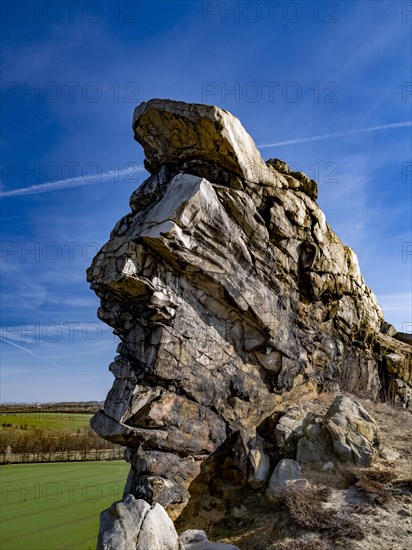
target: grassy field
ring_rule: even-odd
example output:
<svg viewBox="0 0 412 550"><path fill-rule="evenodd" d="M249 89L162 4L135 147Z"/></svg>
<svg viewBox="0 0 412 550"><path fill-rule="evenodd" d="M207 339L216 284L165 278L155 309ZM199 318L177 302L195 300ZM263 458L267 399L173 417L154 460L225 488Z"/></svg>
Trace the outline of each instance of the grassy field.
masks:
<svg viewBox="0 0 412 550"><path fill-rule="evenodd" d="M129 465L123 461L109 462L59 463L10 465L0 466L1 497L0 518L2 525L0 540L0 550L94 550L96 543L100 512L116 500L121 499Z"/></svg>
<svg viewBox="0 0 412 550"><path fill-rule="evenodd" d="M20 427L24 426L31 427L36 426L56 431L68 429L72 431L88 427L91 416L90 414L77 413L51 412L19 412L9 413L0 413L0 429L5 429L4 424L10 424L14 427Z"/></svg>

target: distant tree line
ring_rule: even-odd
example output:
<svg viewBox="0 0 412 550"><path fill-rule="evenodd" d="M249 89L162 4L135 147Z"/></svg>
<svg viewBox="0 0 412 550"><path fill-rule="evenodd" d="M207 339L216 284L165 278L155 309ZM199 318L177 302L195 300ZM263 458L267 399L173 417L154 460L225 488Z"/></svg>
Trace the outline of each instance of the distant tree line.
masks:
<svg viewBox="0 0 412 550"><path fill-rule="evenodd" d="M13 453L43 453L65 451L85 451L105 449L119 449L118 445L108 442L100 437L89 428L80 429L75 432L53 432L41 427L34 426L24 430L0 429L0 453L6 453L8 449Z"/></svg>
<svg viewBox="0 0 412 550"><path fill-rule="evenodd" d="M68 402L46 403L29 404L23 403L14 403L0 404L0 413L31 412L62 412L81 413L92 414L98 411L103 406L103 402L95 401L89 401L85 402Z"/></svg>

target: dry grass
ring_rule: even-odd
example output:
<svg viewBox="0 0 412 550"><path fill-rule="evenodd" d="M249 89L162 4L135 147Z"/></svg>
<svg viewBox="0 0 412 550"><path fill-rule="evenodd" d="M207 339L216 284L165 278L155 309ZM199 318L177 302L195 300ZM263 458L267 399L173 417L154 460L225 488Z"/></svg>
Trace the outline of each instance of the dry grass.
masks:
<svg viewBox="0 0 412 550"><path fill-rule="evenodd" d="M280 502L285 505L292 519L300 526L308 530L322 532L327 525L329 525L335 514L333 510L329 509L325 509L322 505L330 495L330 491L327 487L319 489L315 488L307 487L290 486L278 491L277 497Z"/></svg>
<svg viewBox="0 0 412 550"><path fill-rule="evenodd" d="M392 481L396 478L396 474L391 470L379 470L371 468L361 468L355 465L349 463L340 467L341 474L346 487L352 486L361 481L371 481L378 482L382 484L388 483Z"/></svg>
<svg viewBox="0 0 412 550"><path fill-rule="evenodd" d="M305 540L302 538L284 543L279 549L281 548L285 550L326 550L327 546L325 542L318 538L313 538L309 540Z"/></svg>
<svg viewBox="0 0 412 550"><path fill-rule="evenodd" d="M279 490L277 494L276 505L284 510L286 510L292 520L296 525L305 530L320 533L333 540L348 539L362 540L364 536L362 531L350 517L339 516L335 510L330 508L325 508L323 505L327 500L331 492L328 487L294 486L290 486Z"/></svg>
<svg viewBox="0 0 412 550"><path fill-rule="evenodd" d="M404 478L402 479L398 479L393 482L392 485L394 488L401 489L405 491L410 491L408 492L412 493L412 478Z"/></svg>
<svg viewBox="0 0 412 550"><path fill-rule="evenodd" d="M376 504L382 506L388 503L392 500L392 496L382 483L376 481L370 480L359 481L356 485L356 487L365 493L368 499L372 504Z"/></svg>
<svg viewBox="0 0 412 550"><path fill-rule="evenodd" d="M354 486L364 494L369 504L378 505L382 506L389 503L392 498L390 491L385 485L393 481L396 475L393 471L385 470L363 469L351 464L348 464L341 468L342 477L346 487Z"/></svg>
<svg viewBox="0 0 412 550"><path fill-rule="evenodd" d="M181 531L194 526L207 532L210 540L234 544L242 550L321 550L336 548L350 548L353 544L357 548L388 548L397 540L407 536L406 520L399 522L398 509L406 504L407 491L412 491L412 450L410 437L411 413L391 404L375 402L352 395L353 399L359 401L378 423L381 431L381 450L388 450L400 456L393 458L381 454L372 468L362 469L349 465L329 471L318 471L307 466L302 468L302 477L308 480L312 487L283 496L277 503L271 503L264 497L264 491L254 491L245 487L239 489L239 493L224 497L220 493L202 500L202 505L179 526ZM324 414L337 394L325 392L303 406L309 411ZM240 506L245 509L245 515L240 518L232 516L232 508ZM389 495L394 499L383 511L379 505L386 503ZM328 496L328 490L316 488L326 486L332 487L332 496ZM224 486L226 493L227 485L225 481Z"/></svg>

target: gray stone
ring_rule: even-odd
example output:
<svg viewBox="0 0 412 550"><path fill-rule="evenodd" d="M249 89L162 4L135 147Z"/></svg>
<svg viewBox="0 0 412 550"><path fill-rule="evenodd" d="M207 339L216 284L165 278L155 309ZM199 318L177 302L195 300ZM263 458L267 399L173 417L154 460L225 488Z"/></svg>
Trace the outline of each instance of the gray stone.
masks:
<svg viewBox="0 0 412 550"><path fill-rule="evenodd" d="M182 546L175 529L173 523L164 509L161 505L155 504L148 512L141 527L137 541L136 550L183 550Z"/></svg>
<svg viewBox="0 0 412 550"><path fill-rule="evenodd" d="M322 470L327 463L348 462L361 466L369 466L376 457L380 440L380 433L378 425L360 404L345 396L338 396L331 405L323 418L316 417L314 414L308 415L304 428L304 437L299 440L297 451L297 461L302 464L309 464Z"/></svg>
<svg viewBox="0 0 412 550"><path fill-rule="evenodd" d="M204 531L196 530L191 529L184 532L180 535L179 539L183 544L185 550L239 550L239 548L235 546L230 544L209 542L206 535Z"/></svg>
<svg viewBox="0 0 412 550"><path fill-rule="evenodd" d="M287 409L285 413L280 419L275 428L275 435L276 443L282 455L292 458L295 458L298 441L304 435L303 431L304 421L308 413L301 406L295 406Z"/></svg>
<svg viewBox="0 0 412 550"><path fill-rule="evenodd" d="M276 496L277 491L289 485L293 485L298 484L303 486L307 484L307 480L301 478L301 468L298 462L290 459L282 459L275 468L270 478L266 492L266 496L270 499Z"/></svg>
<svg viewBox="0 0 412 550"><path fill-rule="evenodd" d="M150 505L143 500L136 500L132 495L128 495L123 501L116 502L108 509L102 512L100 516L100 524L97 547L97 550L135 550L141 526L150 509Z"/></svg>
<svg viewBox="0 0 412 550"><path fill-rule="evenodd" d="M304 436L299 439L297 446L296 460L301 464L309 465L321 469L326 464L336 461L336 457L334 456L325 433L323 426L322 418L318 417L313 413L311 413L306 416L304 427Z"/></svg>
<svg viewBox="0 0 412 550"><path fill-rule="evenodd" d="M326 414L323 421L325 429L331 438L333 451L339 460L353 463L359 466L365 467L370 465L376 456L380 442L380 431L376 422L359 403L345 396L338 396L331 405Z"/></svg>
<svg viewBox="0 0 412 550"><path fill-rule="evenodd" d="M332 462L328 462L322 467L322 471L330 471L334 469L334 463Z"/></svg>
<svg viewBox="0 0 412 550"><path fill-rule="evenodd" d="M157 503L152 507L142 499L136 500L130 493L121 501L115 503L101 514L97 550L184 550L183 544L179 539L173 523L162 506Z"/></svg>
<svg viewBox="0 0 412 550"><path fill-rule="evenodd" d="M270 460L264 449L264 440L254 432L246 430L242 430L234 447L235 464L243 473L244 477L248 482L250 486L256 489L265 486L269 476Z"/></svg>

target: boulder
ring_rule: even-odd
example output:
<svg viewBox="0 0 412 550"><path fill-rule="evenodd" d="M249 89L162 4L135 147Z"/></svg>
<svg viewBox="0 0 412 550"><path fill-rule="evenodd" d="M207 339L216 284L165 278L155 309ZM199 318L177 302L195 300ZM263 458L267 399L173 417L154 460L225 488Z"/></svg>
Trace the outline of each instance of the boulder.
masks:
<svg viewBox="0 0 412 550"><path fill-rule="evenodd" d="M336 457L343 462L349 462L362 467L370 466L376 456L380 442L380 431L376 422L359 403L345 396L338 396L330 406L323 420L324 427L331 439L333 451Z"/></svg>
<svg viewBox="0 0 412 550"><path fill-rule="evenodd" d="M234 449L235 465L242 471L244 478L252 488L256 489L265 486L269 476L270 460L264 449L264 439L258 435L247 430L242 430L239 434Z"/></svg>
<svg viewBox="0 0 412 550"><path fill-rule="evenodd" d="M301 478L301 468L298 462L290 459L282 459L275 468L270 478L266 493L266 495L270 500L276 496L276 492L285 487L290 485L294 485L298 484L303 486L307 484L307 480Z"/></svg>
<svg viewBox="0 0 412 550"><path fill-rule="evenodd" d="M147 167L155 173L161 166L174 163L181 167L195 160L200 160L220 168L247 180L266 177L268 182L276 181L276 172L265 164L255 144L238 119L228 112L213 106L158 99L154 99L136 106L133 117L133 127L135 138L144 148Z"/></svg>
<svg viewBox="0 0 412 550"><path fill-rule="evenodd" d="M300 438L297 445L296 460L301 464L308 465L320 469L326 464L337 460L332 451L329 439L324 429L323 423L323 419L313 413L309 413L306 418L303 429L303 437Z"/></svg>
<svg viewBox="0 0 412 550"><path fill-rule="evenodd" d="M206 535L204 531L190 529L182 533L179 538L183 545L185 550L239 550L239 548L235 546L230 544L209 542Z"/></svg>
<svg viewBox="0 0 412 550"><path fill-rule="evenodd" d="M293 407L289 407L281 417L275 428L275 432L274 433L278 449L281 454L290 458L295 458L296 456L297 444L304 434L303 429L304 425L304 421L308 413L302 406L294 406Z"/></svg>
<svg viewBox="0 0 412 550"><path fill-rule="evenodd" d="M150 509L150 505L143 500L136 500L132 495L128 495L125 499L115 503L108 509L103 511L100 516L100 525L98 537L97 550L136 550L138 538L142 524L146 517Z"/></svg>
<svg viewBox="0 0 412 550"><path fill-rule="evenodd" d="M148 512L141 527L137 542L136 550L183 550L183 546L178 537L177 533L171 520L163 507L156 503Z"/></svg>
<svg viewBox="0 0 412 550"><path fill-rule="evenodd" d="M380 441L380 431L376 422L359 403L345 396L337 396L330 406L324 417L320 418L313 414L308 415L304 428L304 437L299 440L297 451L297 460L302 464L308 464L322 469L326 463L349 462L362 467L369 466L376 457Z"/></svg>
<svg viewBox="0 0 412 550"><path fill-rule="evenodd" d="M130 493L121 501L115 503L108 509L101 513L97 549L98 550L184 550L184 546L178 537L172 521L162 506L157 503L152 507L142 499L136 500Z"/></svg>

